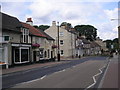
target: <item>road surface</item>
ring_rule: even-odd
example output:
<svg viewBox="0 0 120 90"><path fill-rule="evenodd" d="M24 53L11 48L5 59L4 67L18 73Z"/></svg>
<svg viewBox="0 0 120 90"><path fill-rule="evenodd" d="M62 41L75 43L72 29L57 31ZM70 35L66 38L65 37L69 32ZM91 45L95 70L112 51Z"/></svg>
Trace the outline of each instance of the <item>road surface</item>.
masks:
<svg viewBox="0 0 120 90"><path fill-rule="evenodd" d="M8 75L6 75L2 77L3 81L3 88L86 88L90 86L90 85L94 83L93 80L93 76L99 73L100 72L99 69L105 66L106 66L107 62L106 57L89 57L78 60L71 60L67 63L60 64L55 66L47 67L38 68L30 71L31 70L19 73L15 73Z"/></svg>

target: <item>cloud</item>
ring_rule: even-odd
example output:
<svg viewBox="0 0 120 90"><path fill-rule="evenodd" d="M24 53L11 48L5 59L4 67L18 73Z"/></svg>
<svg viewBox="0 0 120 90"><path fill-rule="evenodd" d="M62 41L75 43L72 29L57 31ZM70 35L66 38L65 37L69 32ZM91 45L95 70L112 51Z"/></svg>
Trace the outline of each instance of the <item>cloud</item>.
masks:
<svg viewBox="0 0 120 90"><path fill-rule="evenodd" d="M76 2L77 1L79 0L75 0L75 1L74 3L66 2L68 3L63 3L62 1L58 3L57 1L51 0L54 2L43 0L39 1L41 2L35 2L30 5L29 8L31 10L32 14L29 16L32 16L37 19L37 18L42 19L38 21L45 21L44 22L44 24L46 20L47 21L57 20L62 22L63 21L72 21L69 23L75 22L79 22L80 23L76 23L77 24L84 24L91 23L92 20L96 18L96 16L100 17L98 16L101 12L101 11L99 7L96 3L85 3L81 2L77 3ZM94 8L95 6L96 8L96 9ZM72 24L76 25L75 24L75 23ZM77 20L79 21L74 21ZM74 0L72 0L70 0L72 1ZM39 22L41 23L43 22Z"/></svg>
<svg viewBox="0 0 120 90"><path fill-rule="evenodd" d="M117 30L115 29L117 26L117 21L110 21L110 19L115 18L117 18L117 8L111 9L112 10L106 9L105 10L102 6L102 3L98 2L85 2L90 0L81 1L79 0L44 0L40 0L34 1L36 0L31 0L31 2L24 2L28 0L22 0L23 2L6 2L1 4L3 4L2 11L12 15L13 16L18 17L21 21L25 21L27 17L32 17L33 19L34 24L40 25L41 24L46 24L50 25L52 21L59 21L60 23L64 22L68 22L72 24L74 26L80 24L87 24L95 26L98 30L98 35L103 39L107 39L107 32L110 34L111 32L111 34L108 38L109 38L113 39L117 33Z"/></svg>
<svg viewBox="0 0 120 90"><path fill-rule="evenodd" d="M104 10L104 11L110 20L111 19L118 19L118 8L114 8L113 10Z"/></svg>
<svg viewBox="0 0 120 90"><path fill-rule="evenodd" d="M7 2L2 2L2 6L1 4L2 8L1 11L7 14L11 15L15 17L19 17L20 20L24 20L26 18L22 17L26 15L24 14L29 11L27 11L28 9L29 8L25 5L28 3L22 2L9 2L5 3Z"/></svg>
<svg viewBox="0 0 120 90"><path fill-rule="evenodd" d="M118 38L118 34L117 33L113 33L112 31L112 34L109 30L108 32L99 32L99 35L102 35L104 37L103 40L111 39Z"/></svg>

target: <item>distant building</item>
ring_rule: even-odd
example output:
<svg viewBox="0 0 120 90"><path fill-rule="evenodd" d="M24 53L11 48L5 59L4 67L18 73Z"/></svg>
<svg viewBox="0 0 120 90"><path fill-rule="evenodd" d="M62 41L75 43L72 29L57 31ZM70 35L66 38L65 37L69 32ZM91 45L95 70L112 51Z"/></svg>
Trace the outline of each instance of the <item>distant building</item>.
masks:
<svg viewBox="0 0 120 90"><path fill-rule="evenodd" d="M90 55L100 55L101 53L101 46L97 43L94 41L90 42L91 44L91 51Z"/></svg>
<svg viewBox="0 0 120 90"><path fill-rule="evenodd" d="M76 51L76 56L80 56L80 57L88 55L90 55L91 46L90 43L91 45L90 41L88 41L84 35L77 37L76 42L76 48L77 46Z"/></svg>
<svg viewBox="0 0 120 90"><path fill-rule="evenodd" d="M108 50L106 46L106 44L107 43L103 42L103 40L98 37L95 41L97 44L101 46L101 50L106 51Z"/></svg>

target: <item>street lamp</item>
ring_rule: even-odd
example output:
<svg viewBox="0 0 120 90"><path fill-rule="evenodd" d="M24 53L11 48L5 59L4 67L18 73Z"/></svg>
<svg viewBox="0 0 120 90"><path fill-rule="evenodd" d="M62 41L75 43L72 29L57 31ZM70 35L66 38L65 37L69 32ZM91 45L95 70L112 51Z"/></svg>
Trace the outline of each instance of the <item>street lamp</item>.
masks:
<svg viewBox="0 0 120 90"><path fill-rule="evenodd" d="M59 22L57 22L58 24L58 54L57 52L58 61L60 61L60 51L59 40Z"/></svg>
<svg viewBox="0 0 120 90"><path fill-rule="evenodd" d="M119 49L120 47L120 27L118 24L118 35L119 45ZM117 20L118 22L119 25L119 21L120 19L119 18L117 19L111 19L111 21ZM120 53L120 48L119 50L119 55Z"/></svg>

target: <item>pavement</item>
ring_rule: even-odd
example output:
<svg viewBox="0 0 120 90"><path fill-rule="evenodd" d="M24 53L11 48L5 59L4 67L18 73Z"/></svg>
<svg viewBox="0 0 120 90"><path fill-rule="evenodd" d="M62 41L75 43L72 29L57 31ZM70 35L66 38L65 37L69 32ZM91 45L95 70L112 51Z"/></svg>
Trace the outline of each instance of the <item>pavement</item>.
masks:
<svg viewBox="0 0 120 90"><path fill-rule="evenodd" d="M120 63L118 61L118 55L114 55L113 58L109 59L109 62L105 72L102 78L101 82L99 86L99 88L118 88L119 89L120 88L119 85L119 80L118 75L119 77L118 73L119 75L118 71L118 67L119 69ZM118 66L118 64L119 64L119 65Z"/></svg>

